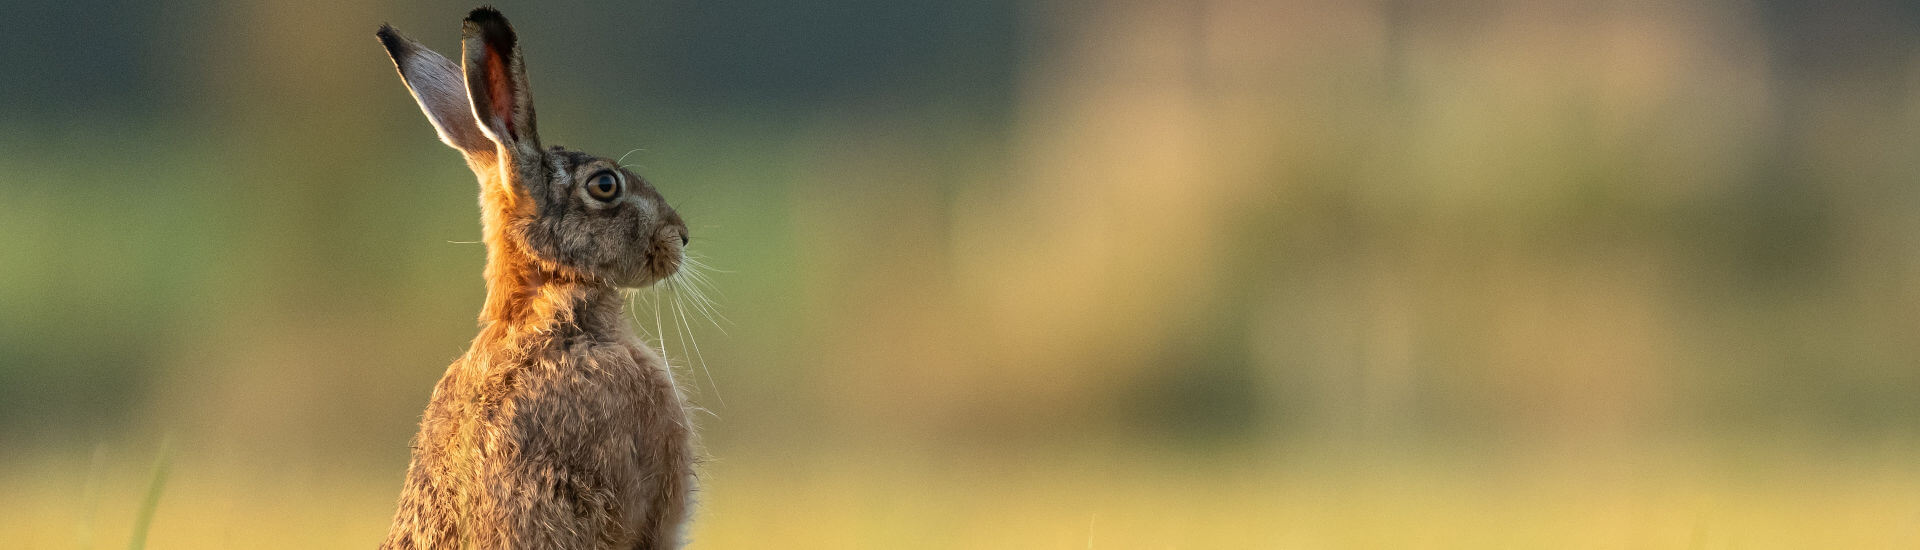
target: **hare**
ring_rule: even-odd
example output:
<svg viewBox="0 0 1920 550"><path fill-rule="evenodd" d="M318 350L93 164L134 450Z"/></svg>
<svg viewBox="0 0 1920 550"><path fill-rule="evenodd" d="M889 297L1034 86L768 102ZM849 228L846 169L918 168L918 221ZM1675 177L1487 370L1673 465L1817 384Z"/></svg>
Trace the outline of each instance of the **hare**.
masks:
<svg viewBox="0 0 1920 550"><path fill-rule="evenodd" d="M413 444L411 461L391 529L381 548L679 548L694 478L693 434L684 400L664 359L638 339L622 314L625 290L654 284L679 270L688 240L686 224L647 181L609 159L540 143L522 54L510 24L497 10L482 6L465 17L460 66L383 25L377 34L402 78L443 142L460 151L479 181L487 298L480 315L481 333L436 385Z"/></svg>

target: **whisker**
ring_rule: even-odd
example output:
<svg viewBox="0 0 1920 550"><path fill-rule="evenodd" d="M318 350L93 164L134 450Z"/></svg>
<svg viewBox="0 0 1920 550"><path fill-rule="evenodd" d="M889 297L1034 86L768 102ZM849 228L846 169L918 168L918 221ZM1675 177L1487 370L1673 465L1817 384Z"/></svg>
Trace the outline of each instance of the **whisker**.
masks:
<svg viewBox="0 0 1920 550"><path fill-rule="evenodd" d="M688 259L686 263L688 270L688 277L692 278L699 282L706 283L712 283L706 272L709 271L719 271L709 265L696 259Z"/></svg>
<svg viewBox="0 0 1920 550"><path fill-rule="evenodd" d="M656 339L658 351L663 361L667 361L669 370L671 366L666 346L666 339L664 336L664 327L660 310L660 305L661 297L657 289L653 289L652 300L656 325Z"/></svg>
<svg viewBox="0 0 1920 550"><path fill-rule="evenodd" d="M693 332L678 298L680 294L676 285L674 307L681 324L682 332L694 351L694 357L699 365L701 370L709 380L709 386L713 389L715 397L721 407L727 406L717 384L705 362L703 354L697 344L697 336Z"/></svg>
<svg viewBox="0 0 1920 550"><path fill-rule="evenodd" d="M679 307L679 286L673 278L669 278L668 287L673 293L674 298L670 305L669 313L672 314L676 313ZM675 328L677 328L676 335L684 350L688 349L687 340L687 331L683 322Z"/></svg>
<svg viewBox="0 0 1920 550"><path fill-rule="evenodd" d="M704 291L699 289L697 285L689 287L690 292L696 300L692 304L703 317L724 334L728 334L725 327L720 321L724 321L730 324L731 320L717 310L717 305L704 295Z"/></svg>
<svg viewBox="0 0 1920 550"><path fill-rule="evenodd" d="M713 283L696 269L683 269L686 290L686 294L693 299L689 304L702 316L725 334L725 328L719 321L724 320L731 324L732 321L719 312L716 303L705 294L712 289Z"/></svg>
<svg viewBox="0 0 1920 550"><path fill-rule="evenodd" d="M639 327L642 334L647 334L643 327L640 323L634 306L641 291L636 291L627 294L625 302L625 311L627 319L634 325Z"/></svg>
<svg viewBox="0 0 1920 550"><path fill-rule="evenodd" d="M615 161L617 165L623 163L625 158L635 152L645 150L642 148L636 148L625 153Z"/></svg>
<svg viewBox="0 0 1920 550"><path fill-rule="evenodd" d="M692 304L699 313L724 334L726 330L722 322L733 324L732 320L720 312L716 301L707 295L708 292L721 293L705 271L717 271L709 265L698 260L689 260L681 271L685 276L687 293L693 297Z"/></svg>
<svg viewBox="0 0 1920 550"><path fill-rule="evenodd" d="M735 271L720 269L712 266L701 261L702 256L688 256L687 261L703 270L719 273L731 274Z"/></svg>
<svg viewBox="0 0 1920 550"><path fill-rule="evenodd" d="M696 288L699 292L699 297L709 306L717 306L717 302L708 297L705 293L710 292L724 297L724 293L719 288L708 276L703 273L695 273L695 284ZM713 310L718 313L717 307Z"/></svg>

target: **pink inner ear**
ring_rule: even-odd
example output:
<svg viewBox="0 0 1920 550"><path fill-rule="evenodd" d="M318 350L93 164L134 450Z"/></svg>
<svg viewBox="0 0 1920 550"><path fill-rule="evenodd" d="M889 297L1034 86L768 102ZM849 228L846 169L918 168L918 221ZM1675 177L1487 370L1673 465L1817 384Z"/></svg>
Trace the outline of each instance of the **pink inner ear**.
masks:
<svg viewBox="0 0 1920 550"><path fill-rule="evenodd" d="M504 131L501 139L515 138L516 131L513 126L513 96L511 92L512 78L507 69L507 63L497 50L488 47L486 59L487 70L486 75L489 87L489 108L493 117Z"/></svg>

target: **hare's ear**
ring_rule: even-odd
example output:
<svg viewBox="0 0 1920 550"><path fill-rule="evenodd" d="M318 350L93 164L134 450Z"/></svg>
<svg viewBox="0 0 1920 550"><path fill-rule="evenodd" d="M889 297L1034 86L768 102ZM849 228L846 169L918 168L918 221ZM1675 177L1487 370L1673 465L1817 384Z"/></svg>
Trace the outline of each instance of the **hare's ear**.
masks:
<svg viewBox="0 0 1920 550"><path fill-rule="evenodd" d="M471 112L482 132L499 144L511 164L519 164L538 159L541 151L535 124L535 114L527 82L525 69L515 33L503 15L489 7L481 7L472 11L463 23L463 64L467 93L471 101Z"/></svg>
<svg viewBox="0 0 1920 550"><path fill-rule="evenodd" d="M400 34L389 25L382 25L377 34L406 85L437 132L442 141L469 156L479 153L492 154L495 148L474 120L462 75L458 66L445 57Z"/></svg>

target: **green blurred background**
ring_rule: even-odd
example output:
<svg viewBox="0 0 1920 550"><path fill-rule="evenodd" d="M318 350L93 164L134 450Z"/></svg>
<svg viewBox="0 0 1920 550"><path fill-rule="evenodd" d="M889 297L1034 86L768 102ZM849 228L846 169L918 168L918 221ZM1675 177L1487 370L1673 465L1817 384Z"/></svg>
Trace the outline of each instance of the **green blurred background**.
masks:
<svg viewBox="0 0 1920 550"><path fill-rule="evenodd" d="M674 294L636 296L636 324L660 338L698 404L707 453L695 548L1824 548L1920 546L1920 4L1876 1L1516 2L1173 0L1116 2L851 0L793 3L725 1L501 3L521 34L546 142L627 158L689 219L695 251L709 259L724 321L673 318ZM121 547L164 441L172 462L149 542L157 548L371 547L384 535L417 419L434 381L471 339L482 294L475 183L455 152L438 143L372 35L383 21L444 52L454 52L466 3L0 1L0 321L0 540L9 548Z"/></svg>

